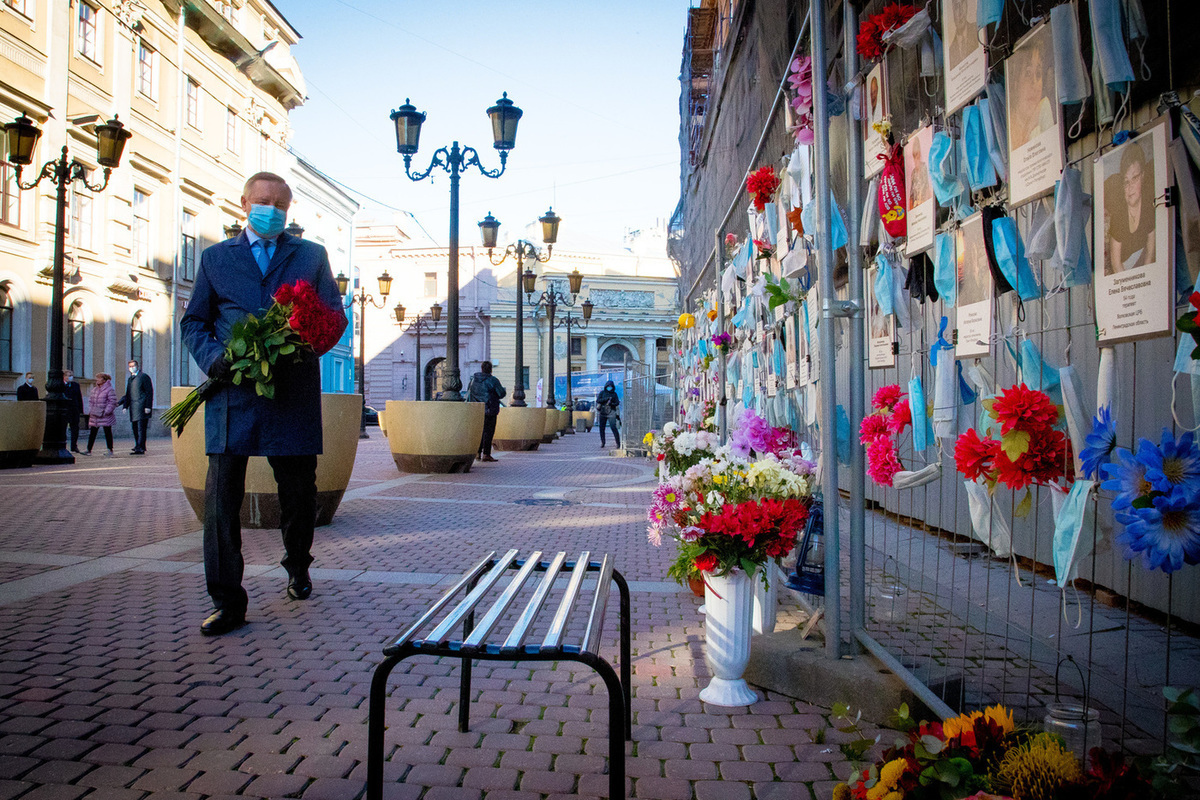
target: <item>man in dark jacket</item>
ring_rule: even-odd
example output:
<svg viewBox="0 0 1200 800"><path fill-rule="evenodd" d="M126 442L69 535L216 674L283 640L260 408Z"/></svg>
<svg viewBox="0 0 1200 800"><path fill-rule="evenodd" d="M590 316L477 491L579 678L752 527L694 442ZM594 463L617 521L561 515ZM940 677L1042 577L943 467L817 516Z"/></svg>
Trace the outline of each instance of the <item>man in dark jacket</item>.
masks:
<svg viewBox="0 0 1200 800"><path fill-rule="evenodd" d="M83 413L83 402L80 385L75 381L73 370L64 370L64 386L63 393L69 405L67 420L70 431L71 445L71 451L78 453L78 438L80 417Z"/></svg>
<svg viewBox="0 0 1200 800"><path fill-rule="evenodd" d="M273 304L273 294L283 285L307 280L330 309L339 312L341 333L347 321L324 247L283 232L293 194L282 176L263 172L249 177L240 200L249 224L239 236L212 245L203 252L192 295L181 323L182 337L193 358L210 378L227 379L205 402L206 452L210 456L206 485L203 547L207 588L216 610L200 626L203 635L220 635L244 626L248 597L242 585L244 563L241 551L241 511L249 456L266 456L278 485L288 597L306 600L313 590L309 570L316 515L316 458L322 451L320 353L304 350L300 361L277 370L274 399L257 396L251 381L234 386L229 380L231 366L223 355L234 325L250 314L260 314Z"/></svg>
<svg viewBox="0 0 1200 800"><path fill-rule="evenodd" d="M130 376L127 380L126 391L117 406L128 409L135 439L134 447L131 452L132 456L146 453L146 443L147 425L153 410L153 385L149 376L140 370L140 363L136 360L130 360L127 365Z"/></svg>
<svg viewBox="0 0 1200 800"><path fill-rule="evenodd" d="M25 374L25 379L21 384L17 386L16 395L18 401L35 401L39 399L39 394L34 381L34 373L30 372Z"/></svg>
<svg viewBox="0 0 1200 800"><path fill-rule="evenodd" d="M506 394L505 388L492 374L493 364L489 361L484 361L481 366L481 371L474 374L468 386L467 401L484 403L485 411L483 432L478 453L480 460L484 462L497 462L491 453L493 439L500 407L500 401Z"/></svg>
<svg viewBox="0 0 1200 800"><path fill-rule="evenodd" d="M610 427L612 431L616 447L620 448L620 439L618 427L620 401L615 389L614 381L608 381L601 392L597 395L596 402L602 449L606 446L605 441L606 425Z"/></svg>

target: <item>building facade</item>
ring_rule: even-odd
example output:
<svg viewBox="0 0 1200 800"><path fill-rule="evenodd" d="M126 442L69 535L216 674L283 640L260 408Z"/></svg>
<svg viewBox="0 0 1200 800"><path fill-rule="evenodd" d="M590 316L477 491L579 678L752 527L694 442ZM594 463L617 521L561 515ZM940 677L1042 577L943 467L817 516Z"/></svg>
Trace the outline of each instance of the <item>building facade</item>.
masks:
<svg viewBox="0 0 1200 800"><path fill-rule="evenodd" d="M288 113L304 100L304 82L291 50L300 36L268 0L181 2L177 0L5 0L0 5L0 121L26 114L44 131L33 165L23 177L27 180L64 146L97 177L94 125L116 115L133 134L105 192L93 193L77 181L70 189L64 310L67 320L64 361L88 386L96 371L120 376L128 359L139 359L156 384L156 405L166 405L171 385L192 385L204 379L179 340L178 321L186 306L203 248L225 237L224 228L242 217L239 200L245 177L263 169L294 176L305 172L288 149ZM44 183L36 189L20 191L10 165L0 165L0 397L11 396L17 375L31 369L43 383L48 360L50 277L55 231L54 185ZM349 203L327 187L307 195L299 190L297 212L308 215L316 194L342 215L344 262L349 264Z"/></svg>

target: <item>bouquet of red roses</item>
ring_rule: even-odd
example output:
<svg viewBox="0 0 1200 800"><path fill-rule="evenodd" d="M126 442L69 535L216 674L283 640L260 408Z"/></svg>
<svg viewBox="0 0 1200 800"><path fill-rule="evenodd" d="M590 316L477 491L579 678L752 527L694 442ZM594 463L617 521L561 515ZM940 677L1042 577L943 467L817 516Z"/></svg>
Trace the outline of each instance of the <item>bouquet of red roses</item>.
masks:
<svg viewBox="0 0 1200 800"><path fill-rule="evenodd" d="M341 311L328 308L308 282L300 280L293 285L282 285L274 295L274 303L261 318L251 314L233 326L230 338L225 347L224 358L229 365L228 377L210 378L161 415L163 422L180 434L203 402L221 387L230 384L239 385L252 380L257 395L273 400L275 392L274 380L278 366L299 361L305 348L321 356L338 342L344 328Z"/></svg>

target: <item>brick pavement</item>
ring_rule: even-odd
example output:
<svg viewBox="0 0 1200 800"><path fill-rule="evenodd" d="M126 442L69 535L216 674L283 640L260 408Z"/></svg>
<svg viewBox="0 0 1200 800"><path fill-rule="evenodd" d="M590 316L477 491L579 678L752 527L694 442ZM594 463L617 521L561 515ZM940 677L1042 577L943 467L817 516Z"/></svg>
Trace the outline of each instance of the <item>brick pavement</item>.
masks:
<svg viewBox="0 0 1200 800"><path fill-rule="evenodd" d="M250 625L226 637L206 640L197 629L209 606L203 585L198 524L178 487L166 440L154 440L146 458L82 459L74 466L0 472L0 704L0 798L257 798L353 799L364 795L366 692L383 644L442 592L445 582L490 550L517 547L611 552L633 586L634 734L627 761L631 796L650 799L825 798L848 771L826 709L772 694L745 711L708 708L696 698L707 677L699 601L663 580L671 550L650 547L644 536L644 510L652 482L646 462L606 457L594 435L567 437L534 453L509 453L462 476L403 476L395 470L381 434L362 444L349 490L333 524L316 532L313 598L303 604L286 599L277 531L245 532ZM606 794L606 697L602 682L581 665L480 663L474 670L471 733L456 732L457 662L410 659L392 675L387 747L388 798L509 800ZM565 500L569 505L520 506L522 499Z"/></svg>

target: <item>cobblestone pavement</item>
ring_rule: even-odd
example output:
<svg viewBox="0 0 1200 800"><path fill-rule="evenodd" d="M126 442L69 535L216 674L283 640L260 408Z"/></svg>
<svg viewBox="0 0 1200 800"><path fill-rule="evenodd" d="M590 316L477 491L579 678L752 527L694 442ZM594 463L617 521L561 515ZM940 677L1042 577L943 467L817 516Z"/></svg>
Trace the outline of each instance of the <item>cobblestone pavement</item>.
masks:
<svg viewBox="0 0 1200 800"><path fill-rule="evenodd" d="M643 516L652 480L647 462L607 457L595 434L569 436L534 453L501 453L497 464L479 464L466 476L403 476L393 465L381 433L361 443L352 481L333 524L316 532L313 597L305 603L287 599L277 531L245 531L249 626L222 638L202 638L197 627L210 607L203 585L199 527L178 485L167 440L152 440L147 457L81 458L76 465L0 472L0 781L0 800L263 797L350 800L364 795L368 686L383 645L439 595L448 581L490 551L510 548L610 552L633 588L633 743L627 746L630 797L656 799L824 798L849 771L826 709L774 694L744 711L708 707L696 698L707 679L699 601L663 580L671 552L646 543ZM421 658L407 661L392 675L386 748L387 798L506 800L606 795L606 694L601 680L581 665L481 663L474 669L471 733L456 732L458 662ZM529 500L569 500L570 505L521 505Z"/></svg>

